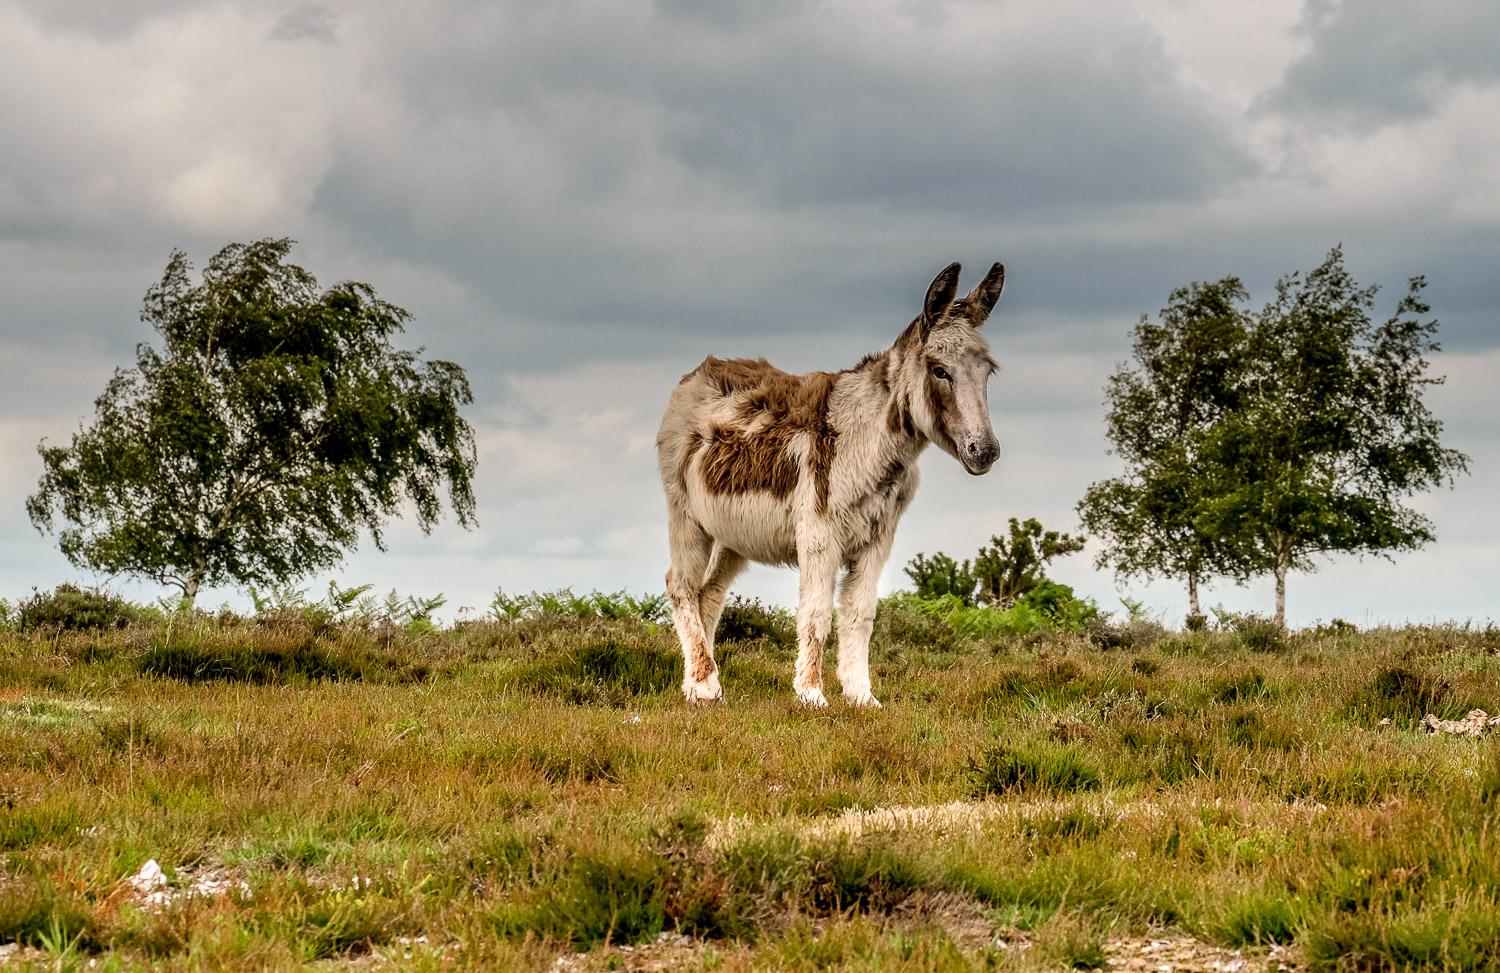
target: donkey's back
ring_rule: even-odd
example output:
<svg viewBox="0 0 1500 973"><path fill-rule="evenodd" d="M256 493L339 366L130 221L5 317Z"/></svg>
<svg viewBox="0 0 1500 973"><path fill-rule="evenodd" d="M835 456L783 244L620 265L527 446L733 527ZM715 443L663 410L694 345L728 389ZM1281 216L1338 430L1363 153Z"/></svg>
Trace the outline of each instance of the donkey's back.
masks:
<svg viewBox="0 0 1500 973"><path fill-rule="evenodd" d="M825 446L833 437L827 408L838 376L823 372L795 376L770 365L765 359L719 359L711 356L681 378L670 399L657 440L661 477L671 505L686 511L712 539L750 559L767 563L796 563L794 509L801 503L826 504L831 458Z"/></svg>

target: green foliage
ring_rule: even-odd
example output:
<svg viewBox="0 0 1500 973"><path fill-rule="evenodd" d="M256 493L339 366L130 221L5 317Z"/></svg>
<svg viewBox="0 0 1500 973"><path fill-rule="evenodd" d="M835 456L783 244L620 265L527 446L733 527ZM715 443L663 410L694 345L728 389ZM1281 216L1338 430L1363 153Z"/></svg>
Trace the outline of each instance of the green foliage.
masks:
<svg viewBox="0 0 1500 973"><path fill-rule="evenodd" d="M398 628L412 635L430 634L438 629L432 615L448 601L442 593L429 597L403 596L393 589L380 601L369 593L374 586L367 584L344 588L330 580L327 596L317 602L311 601L305 590L289 585L274 585L263 591L253 586L248 589L257 622L271 627L303 626L318 632L325 632L339 626Z"/></svg>
<svg viewBox="0 0 1500 973"><path fill-rule="evenodd" d="M1407 292L1384 324L1371 320L1376 288L1358 286L1345 268L1337 246L1317 268L1278 280L1275 298L1253 316L1241 307L1248 295L1234 277L1175 291L1159 325L1142 319L1135 332L1136 369L1121 368L1110 381L1109 438L1128 468L1124 476L1093 485L1078 508L1087 528L1106 541L1101 560L1123 575L1185 576L1195 611L1198 580L1218 574L1238 580L1268 570L1277 578L1276 625L1283 625L1286 572L1311 569L1315 556L1335 552L1382 554L1419 547L1433 538L1431 520L1403 503L1410 495L1449 482L1468 467L1466 455L1440 445L1441 424L1422 402L1425 390L1443 379L1429 377L1427 356L1439 349L1420 277L1411 278Z"/></svg>
<svg viewBox="0 0 1500 973"><path fill-rule="evenodd" d="M913 611L942 626L942 631L963 640L972 640L994 636L1027 634L1053 626L1053 620L1036 608L1026 605L1018 605L1008 610L966 604L957 596L951 594L935 598L926 598L910 593L898 593L881 600L879 613Z"/></svg>
<svg viewBox="0 0 1500 973"><path fill-rule="evenodd" d="M62 969L64 961L81 947L95 947L99 945L97 925L85 902L47 882L30 885L9 881L0 886L0 941L20 943L37 947L49 953Z"/></svg>
<svg viewBox="0 0 1500 973"><path fill-rule="evenodd" d="M401 597L393 588L389 593L384 604L384 614L386 619L400 625L415 633L429 633L435 631L436 627L432 616L442 605L446 604L446 597L441 594L425 598L414 596Z"/></svg>
<svg viewBox="0 0 1500 973"><path fill-rule="evenodd" d="M957 562L941 551L929 558L920 552L903 569L915 586L917 596L925 599L936 600L952 597L957 598L962 604L970 606L975 604L978 580L969 561Z"/></svg>
<svg viewBox="0 0 1500 973"><path fill-rule="evenodd" d="M1212 430L1211 451L1237 472L1229 487L1217 495L1204 514L1213 534L1253 545L1259 561L1275 570L1278 581L1277 623L1284 622L1282 595L1287 570L1311 568L1314 555L1332 552L1377 553L1418 547L1434 538L1429 518L1401 502L1407 495L1449 482L1467 467L1467 456L1440 445L1441 424L1421 401L1425 389L1443 380L1427 376L1427 355L1437 350L1437 322L1420 320L1431 310L1421 297L1426 280L1414 276L1390 319L1378 325L1370 318L1376 287L1360 287L1344 268L1342 250L1336 246L1318 268L1279 279L1275 298L1258 314L1249 336L1244 402Z"/></svg>
<svg viewBox="0 0 1500 973"><path fill-rule="evenodd" d="M1233 901L1228 907L1218 929L1231 946L1257 946L1292 943L1303 926L1303 912L1296 900L1286 895L1263 891L1259 891Z"/></svg>
<svg viewBox="0 0 1500 973"><path fill-rule="evenodd" d="M1212 697L1216 703L1226 704L1255 699L1268 695L1271 691L1267 684L1266 676L1261 670L1255 668L1228 672L1216 678L1210 686Z"/></svg>
<svg viewBox="0 0 1500 973"><path fill-rule="evenodd" d="M1122 622L1116 622L1102 615L1087 620L1083 627L1083 631L1093 645L1102 649L1120 649L1131 650L1152 647L1163 643L1168 633L1158 622L1145 618L1129 618Z"/></svg>
<svg viewBox="0 0 1500 973"><path fill-rule="evenodd" d="M510 622L546 619L607 619L611 620L634 619L651 623L662 623L670 619L670 606L664 593L634 596L622 590L611 593L594 591L581 595L575 594L570 587L548 592L533 592L511 595L501 590L497 591L489 606L489 615L493 620Z"/></svg>
<svg viewBox="0 0 1500 973"><path fill-rule="evenodd" d="M437 522L443 485L461 524L473 523L473 433L458 409L473 400L462 368L392 346L409 314L378 298L370 285L347 281L319 293L314 276L285 260L292 242L275 239L227 246L211 259L196 287L184 254L174 251L161 281L148 291L141 316L161 337L161 347L141 343L134 368L118 370L96 402L96 421L75 434L68 446L39 446L45 473L26 507L37 529L50 531L60 514L59 546L72 563L95 570L136 574L179 588L189 603L203 584L277 585L336 563L365 529L380 547L383 521L409 502L424 531Z"/></svg>
<svg viewBox="0 0 1500 973"><path fill-rule="evenodd" d="M138 615L137 609L122 598L97 589L86 590L65 582L49 593L34 592L32 597L21 603L16 614L16 625L22 631L75 631L120 629L130 624Z"/></svg>
<svg viewBox="0 0 1500 973"><path fill-rule="evenodd" d="M1054 558L1082 551L1085 543L1084 538L1045 529L1037 519L1029 518L1023 522L1011 517L1007 537L992 536L990 545L981 548L975 558L973 572L977 581L980 601L996 607L1008 608L1045 581L1045 568Z"/></svg>
<svg viewBox="0 0 1500 973"><path fill-rule="evenodd" d="M1125 475L1091 485L1078 508L1086 529L1105 542L1097 562L1124 577L1177 577L1187 581L1195 612L1197 584L1214 575L1242 578L1255 568L1248 549L1230 543L1205 528L1202 507L1225 489L1230 470L1220 468L1204 445L1205 434L1240 405L1250 318L1241 306L1248 296L1238 278L1229 277L1213 283L1196 283L1173 292L1157 323L1143 317L1134 329L1134 367L1122 365L1108 381L1107 436L1126 467Z"/></svg>
<svg viewBox="0 0 1500 973"><path fill-rule="evenodd" d="M549 922L559 925L555 932L576 945L586 947L604 943L636 943L654 938L666 925L666 893L660 861L642 852L609 854L584 853L578 855L553 894L553 901L542 904L535 914L538 926L545 930Z"/></svg>
<svg viewBox="0 0 1500 973"><path fill-rule="evenodd" d="M946 612L933 611L933 602L910 593L900 593L883 598L879 603L872 635L872 645L879 650L888 650L897 646L919 646L927 650L950 651L959 648L968 640L955 631L946 620Z"/></svg>
<svg viewBox="0 0 1500 973"><path fill-rule="evenodd" d="M888 638L895 629L907 640L939 646L950 645L953 639L972 640L990 637L1021 635L1052 629L1081 630L1099 618L1097 606L1090 600L1076 598L1070 586L1044 581L1008 609L968 604L954 594L930 598L913 593L897 593L881 600L877 614L877 624L883 616L890 616L881 633Z"/></svg>
<svg viewBox="0 0 1500 973"><path fill-rule="evenodd" d="M932 869L926 868L911 856L884 842L871 842L862 846L849 842L838 842L818 857L814 864L809 900L817 910L836 914L852 910L867 912L888 911L918 889L931 884L933 879Z"/></svg>
<svg viewBox="0 0 1500 973"><path fill-rule="evenodd" d="M1127 614L1127 620L1132 623L1150 621L1151 616L1144 601L1127 596L1121 596L1120 601Z"/></svg>
<svg viewBox="0 0 1500 973"><path fill-rule="evenodd" d="M1043 578L1039 580L1017 601L1016 606L1034 609L1061 627L1078 630L1100 616L1098 606L1090 599L1078 598L1071 586Z"/></svg>
<svg viewBox="0 0 1500 973"><path fill-rule="evenodd" d="M1055 558L1080 551L1085 543L1083 538L1045 529L1035 517L1022 521L1011 517L1006 537L992 536L990 544L980 548L973 561L958 562L941 551L930 558L920 553L903 569L914 585L916 596L931 601L941 601L951 596L970 607L983 604L1002 609L1012 608L1026 594L1041 585L1049 583L1044 574L1047 563ZM1042 594L1033 606L1049 612L1058 608L1057 589L1066 586L1056 586ZM1075 601L1068 589L1066 601Z"/></svg>
<svg viewBox="0 0 1500 973"><path fill-rule="evenodd" d="M1227 626L1247 648L1259 652L1273 652L1283 650L1286 645L1285 630L1283 625L1275 619L1249 612L1234 615Z"/></svg>
<svg viewBox="0 0 1500 973"><path fill-rule="evenodd" d="M751 642L763 639L782 647L793 647L796 643L795 619L786 609L762 604L758 599L747 599L737 595L730 598L723 608L716 636L718 643Z"/></svg>
<svg viewBox="0 0 1500 973"><path fill-rule="evenodd" d="M1384 911L1362 910L1324 915L1311 924L1303 946L1310 969L1315 971L1370 970L1399 970L1414 973L1447 973L1451 971L1478 971L1500 969L1500 911L1494 902L1456 902L1453 907L1440 906L1420 908L1394 906Z"/></svg>

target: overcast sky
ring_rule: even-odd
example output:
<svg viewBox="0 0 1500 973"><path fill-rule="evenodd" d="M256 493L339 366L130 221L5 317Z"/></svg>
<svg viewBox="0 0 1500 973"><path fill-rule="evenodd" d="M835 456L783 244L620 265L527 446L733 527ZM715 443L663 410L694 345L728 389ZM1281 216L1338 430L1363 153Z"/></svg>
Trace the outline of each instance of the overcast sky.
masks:
<svg viewBox="0 0 1500 973"><path fill-rule="evenodd" d="M1500 437L1495 388L1500 362L1500 4L1485 0L1048 3L629 0L614 2L193 3L186 0L0 0L0 596L92 577L75 570L27 520L22 504L40 476L39 440L66 441L113 370L153 335L137 318L142 296L177 246L201 265L225 242L291 235L295 259L326 282L361 278L414 315L405 340L466 366L477 398L479 528L393 526L385 554L364 543L339 577L483 607L497 587L660 590L667 553L653 435L670 387L706 354L766 356L788 370L837 369L889 344L915 313L931 275L957 258L969 286L993 259L1007 262L1008 288L987 329L1002 368L990 391L1003 460L982 479L931 449L882 587L902 586L901 565L919 550L967 555L1014 514L1069 529L1086 485L1119 470L1102 437L1102 384L1128 352L1129 327L1187 281L1241 275L1259 304L1277 275L1314 266L1338 242L1358 281L1383 285L1379 312L1388 312L1410 274L1425 273L1444 348L1433 364L1449 381L1429 395L1451 445L1471 454L1473 475L1415 502L1435 520L1438 542L1394 561L1337 557L1288 584L1292 622L1500 618ZM1175 584L1121 584L1076 555L1054 573L1111 609L1128 593L1175 621L1187 602ZM739 590L787 604L795 598L794 572L757 566ZM1270 588L1211 586L1206 603L1269 611ZM116 578L113 586L139 597L157 591Z"/></svg>

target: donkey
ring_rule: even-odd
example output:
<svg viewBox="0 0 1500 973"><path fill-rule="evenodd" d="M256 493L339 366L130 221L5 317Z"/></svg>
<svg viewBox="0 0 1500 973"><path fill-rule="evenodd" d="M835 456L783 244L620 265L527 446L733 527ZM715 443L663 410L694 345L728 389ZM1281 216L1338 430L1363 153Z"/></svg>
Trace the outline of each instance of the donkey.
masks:
<svg viewBox="0 0 1500 973"><path fill-rule="evenodd" d="M845 570L839 595L837 674L844 698L854 706L879 707L869 677L868 646L875 616L878 577L890 553L897 522L912 500L918 482L917 457L933 441L975 475L987 473L1000 453L988 414L987 379L998 369L979 330L1004 289L1004 267L998 262L968 296L955 300L961 266L955 261L932 280L921 312L889 349L843 371L790 375L761 360L707 358L682 378L670 397L656 441L667 506L671 564L665 582L685 660L683 690L689 703L722 698L713 642L727 590L749 562L797 566L800 573L794 689L802 704L824 708L823 649L829 633L837 572Z"/></svg>

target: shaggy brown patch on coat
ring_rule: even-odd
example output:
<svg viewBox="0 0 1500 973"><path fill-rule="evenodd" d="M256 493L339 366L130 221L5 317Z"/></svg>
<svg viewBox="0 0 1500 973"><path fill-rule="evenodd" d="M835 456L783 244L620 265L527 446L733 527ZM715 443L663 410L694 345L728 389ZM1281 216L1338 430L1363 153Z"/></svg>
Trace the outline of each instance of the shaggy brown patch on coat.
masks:
<svg viewBox="0 0 1500 973"><path fill-rule="evenodd" d="M798 477L797 461L789 449L793 436L806 433L809 439L807 461L814 483L818 511L826 514L832 463L837 449L837 433L829 421L829 403L838 375L822 371L795 377L762 360L708 358L683 380L696 374L706 379L723 397L736 397L735 425L717 424L711 427L699 472L709 492L730 495L762 490L784 500L795 488ZM685 453L683 472L696 451L696 444Z"/></svg>
<svg viewBox="0 0 1500 973"><path fill-rule="evenodd" d="M773 426L754 435L732 426L713 425L700 467L700 474L709 492L717 494L739 494L755 491L765 491L780 499L788 497L796 487L797 467L787 449L791 431Z"/></svg>

